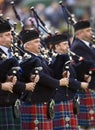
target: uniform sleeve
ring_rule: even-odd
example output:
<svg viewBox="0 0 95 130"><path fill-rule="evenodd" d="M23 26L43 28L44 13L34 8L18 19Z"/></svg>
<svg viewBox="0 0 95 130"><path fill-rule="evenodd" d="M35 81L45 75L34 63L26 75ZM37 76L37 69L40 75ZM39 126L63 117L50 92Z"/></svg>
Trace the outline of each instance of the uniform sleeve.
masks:
<svg viewBox="0 0 95 130"><path fill-rule="evenodd" d="M51 76L48 75L44 73L40 73L40 77L39 84L46 87L54 88L55 89L59 87L59 80L56 79L51 77Z"/></svg>
<svg viewBox="0 0 95 130"><path fill-rule="evenodd" d="M14 86L13 88L13 92L20 94L22 94L25 90L26 86L25 83L18 81L17 82Z"/></svg>
<svg viewBox="0 0 95 130"><path fill-rule="evenodd" d="M81 89L81 82L76 79L72 78L69 78L69 88L75 91L78 91L76 90Z"/></svg>

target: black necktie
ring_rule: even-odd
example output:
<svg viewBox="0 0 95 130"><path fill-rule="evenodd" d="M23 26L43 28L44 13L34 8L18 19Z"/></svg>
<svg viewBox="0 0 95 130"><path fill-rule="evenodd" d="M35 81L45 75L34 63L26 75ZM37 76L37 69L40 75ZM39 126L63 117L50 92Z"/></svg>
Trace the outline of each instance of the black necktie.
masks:
<svg viewBox="0 0 95 130"><path fill-rule="evenodd" d="M48 73L49 73L50 70L48 66L46 61L45 60L42 56L38 56L41 61L42 66L44 71Z"/></svg>
<svg viewBox="0 0 95 130"><path fill-rule="evenodd" d="M92 43L90 43L89 45L90 49L92 47Z"/></svg>
<svg viewBox="0 0 95 130"><path fill-rule="evenodd" d="M8 49L8 55L10 59L12 57L11 50L12 49Z"/></svg>

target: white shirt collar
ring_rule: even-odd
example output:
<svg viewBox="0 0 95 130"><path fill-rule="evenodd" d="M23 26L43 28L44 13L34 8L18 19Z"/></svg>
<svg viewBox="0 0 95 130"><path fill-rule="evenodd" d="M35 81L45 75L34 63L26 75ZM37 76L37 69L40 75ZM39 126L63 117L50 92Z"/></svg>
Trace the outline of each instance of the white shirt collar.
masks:
<svg viewBox="0 0 95 130"><path fill-rule="evenodd" d="M8 48L0 45L0 47L6 54L8 57Z"/></svg>
<svg viewBox="0 0 95 130"><path fill-rule="evenodd" d="M82 40L85 44L86 46L90 47L90 43L84 40Z"/></svg>

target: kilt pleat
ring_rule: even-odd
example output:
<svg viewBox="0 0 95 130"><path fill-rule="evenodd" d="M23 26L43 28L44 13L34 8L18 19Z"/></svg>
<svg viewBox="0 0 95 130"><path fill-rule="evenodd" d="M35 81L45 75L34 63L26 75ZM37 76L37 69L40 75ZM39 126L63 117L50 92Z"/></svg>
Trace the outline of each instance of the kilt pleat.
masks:
<svg viewBox="0 0 95 130"><path fill-rule="evenodd" d="M22 103L21 111L22 123L22 129L25 130L53 130L53 123L51 119L50 121L47 117L47 104L29 104L31 105L24 103Z"/></svg>
<svg viewBox="0 0 95 130"><path fill-rule="evenodd" d="M55 105L55 117L53 121L53 130L77 130L78 128L77 117L74 115L73 110L73 105L72 101L63 101L65 102L62 101L60 102L58 104L58 101Z"/></svg>
<svg viewBox="0 0 95 130"><path fill-rule="evenodd" d="M14 118L13 113L12 107L0 107L0 130L23 130L21 128L21 124L20 119Z"/></svg>
<svg viewBox="0 0 95 130"><path fill-rule="evenodd" d="M95 126L95 92L94 91L92 92L88 92L90 91L86 92L85 91L84 96L80 95L80 97L84 97L85 98L80 98L80 111L78 115L78 123L80 126L84 126L88 127Z"/></svg>

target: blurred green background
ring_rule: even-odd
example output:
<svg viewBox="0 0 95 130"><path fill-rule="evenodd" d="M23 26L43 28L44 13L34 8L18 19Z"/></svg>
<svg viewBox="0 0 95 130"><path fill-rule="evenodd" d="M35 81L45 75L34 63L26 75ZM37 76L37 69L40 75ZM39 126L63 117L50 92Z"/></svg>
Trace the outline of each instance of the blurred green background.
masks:
<svg viewBox="0 0 95 130"><path fill-rule="evenodd" d="M31 12L30 7L32 7L32 5L37 12L40 18L44 21L48 28L52 30L53 31L59 30L61 31L65 31L67 28L66 21L65 23L64 16L62 10L62 9L59 4L60 0L14 0L16 10L19 15L25 26L30 26L29 18L30 16L33 20L34 18ZM70 12L70 13L75 15L76 20L88 19L92 20L91 22L91 24L95 16L95 0L63 0L64 5L65 5ZM5 18L8 17L10 17L10 20L13 24L13 22L17 22L17 30L20 30L20 23L17 19L12 8L10 2L13 0L0 0L0 13L2 13Z"/></svg>

